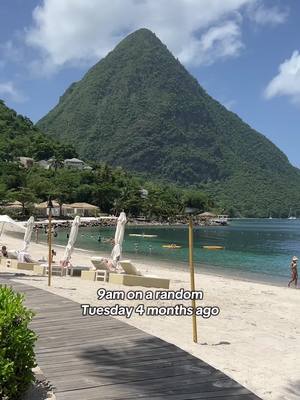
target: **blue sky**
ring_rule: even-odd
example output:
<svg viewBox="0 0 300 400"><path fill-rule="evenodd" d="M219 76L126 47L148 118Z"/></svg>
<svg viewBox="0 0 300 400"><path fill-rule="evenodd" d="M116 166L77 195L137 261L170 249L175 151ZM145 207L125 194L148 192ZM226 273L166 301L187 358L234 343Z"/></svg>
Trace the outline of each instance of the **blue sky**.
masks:
<svg viewBox="0 0 300 400"><path fill-rule="evenodd" d="M48 112L71 83L80 79L90 66L107 54L126 34L144 26L154 31L208 92L250 125L265 135L286 153L292 163L300 168L300 137L299 133L300 117L300 30L300 2L288 0L172 0L55 0L1 0L0 5L0 98L5 100L7 105L36 121Z"/></svg>

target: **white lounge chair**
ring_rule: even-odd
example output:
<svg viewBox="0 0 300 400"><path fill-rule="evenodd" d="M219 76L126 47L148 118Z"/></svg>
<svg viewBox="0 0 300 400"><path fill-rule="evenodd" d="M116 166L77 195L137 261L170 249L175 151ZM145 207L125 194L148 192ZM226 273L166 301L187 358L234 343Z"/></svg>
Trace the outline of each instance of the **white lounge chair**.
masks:
<svg viewBox="0 0 300 400"><path fill-rule="evenodd" d="M132 264L130 260L124 260L119 262L120 265L125 272L126 273L109 273L109 283L126 285L129 286L136 286L149 287L162 288L169 289L170 281L169 279L162 278L154 276L148 276L150 275L145 276Z"/></svg>
<svg viewBox="0 0 300 400"><path fill-rule="evenodd" d="M122 269L123 269L126 274L133 275L142 276L142 273L132 264L131 260L122 260L118 262L120 263L119 264Z"/></svg>
<svg viewBox="0 0 300 400"><path fill-rule="evenodd" d="M86 271L82 271L81 276L81 278L85 280L100 281L107 282L110 273L115 271L114 267L113 267L111 262L107 259L102 257L92 257L90 262L94 265L93 266L90 270Z"/></svg>

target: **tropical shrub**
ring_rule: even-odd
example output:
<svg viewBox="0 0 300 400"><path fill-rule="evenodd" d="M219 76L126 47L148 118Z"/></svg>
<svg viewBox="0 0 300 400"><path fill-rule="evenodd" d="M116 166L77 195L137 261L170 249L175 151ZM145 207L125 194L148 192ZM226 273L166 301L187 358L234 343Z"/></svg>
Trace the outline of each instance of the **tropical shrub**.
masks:
<svg viewBox="0 0 300 400"><path fill-rule="evenodd" d="M30 384L35 379L32 370L35 365L34 345L36 340L36 336L34 332L28 328L28 325L34 315L32 311L27 309L23 304L23 297L20 293L15 293L12 289L5 286L0 286L0 398L8 400L17 400L27 389Z"/></svg>

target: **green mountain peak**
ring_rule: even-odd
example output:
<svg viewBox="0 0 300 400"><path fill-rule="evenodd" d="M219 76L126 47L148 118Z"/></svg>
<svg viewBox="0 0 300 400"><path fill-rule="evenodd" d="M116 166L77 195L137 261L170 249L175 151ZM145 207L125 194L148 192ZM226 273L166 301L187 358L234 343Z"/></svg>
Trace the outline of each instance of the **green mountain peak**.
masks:
<svg viewBox="0 0 300 400"><path fill-rule="evenodd" d="M264 136L254 130L236 115L211 98L157 37L149 30L144 28L130 34L123 40L104 58L91 68L79 82L72 84L61 98L57 106L38 122L38 126L51 136L73 144L82 158L105 161L112 165L147 174L184 185L192 185L206 188L227 208L231 206L239 211L252 215L257 207L267 213L271 206L279 209L287 201L282 193L286 192L288 185L296 185L300 193L300 172L290 165L286 156ZM254 194L259 189L259 195Z"/></svg>

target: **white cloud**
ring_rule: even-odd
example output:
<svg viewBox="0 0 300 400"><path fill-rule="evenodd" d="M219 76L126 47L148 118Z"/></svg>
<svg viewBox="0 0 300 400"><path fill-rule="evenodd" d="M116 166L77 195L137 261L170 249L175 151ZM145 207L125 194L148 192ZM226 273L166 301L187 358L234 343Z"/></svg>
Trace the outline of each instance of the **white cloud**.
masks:
<svg viewBox="0 0 300 400"><path fill-rule="evenodd" d="M257 2L257 0L176 0L169 1L156 0L44 0L43 4L35 8L33 15L33 25L26 30L26 43L40 50L43 58L34 61L34 65L49 72L68 64L76 64L84 62L93 62L105 56L126 34L142 27L148 28L155 32L160 38L181 61L191 65L208 64L220 58L236 56L242 48L240 25L244 8Z"/></svg>
<svg viewBox="0 0 300 400"><path fill-rule="evenodd" d="M286 8L280 8L277 6L270 7L266 7L262 4L257 4L249 8L249 15L250 19L259 25L267 25L265 24L274 25L278 25L284 23L287 19L290 11Z"/></svg>
<svg viewBox="0 0 300 400"><path fill-rule="evenodd" d="M20 47L16 47L13 41L9 40L4 43L0 44L0 48L2 55L3 59L5 59L5 61L20 62L23 58L23 49Z"/></svg>
<svg viewBox="0 0 300 400"><path fill-rule="evenodd" d="M195 58L195 54L197 54L198 63L206 64L210 64L214 62L217 58L223 58L232 57L238 55L243 46L241 39L241 31L238 23L231 21L227 21L221 25L209 28L207 32L204 33L199 40L197 48L192 55L192 57L194 53L194 60ZM193 61L193 57L191 60L184 60L184 56L182 60L188 63Z"/></svg>
<svg viewBox="0 0 300 400"><path fill-rule="evenodd" d="M271 81L266 88L264 93L266 98L270 99L274 97L284 95L289 97L294 102L300 104L300 55L299 51L294 51L291 57L283 62L279 67L279 73Z"/></svg>
<svg viewBox="0 0 300 400"><path fill-rule="evenodd" d="M231 111L232 110L234 106L236 106L237 103L236 100L230 100L226 101L222 102L222 103L227 109Z"/></svg>
<svg viewBox="0 0 300 400"><path fill-rule="evenodd" d="M18 103L26 101L26 97L16 88L14 83L10 81L5 81L7 82L0 82L0 96L2 96L6 97L11 100Z"/></svg>

